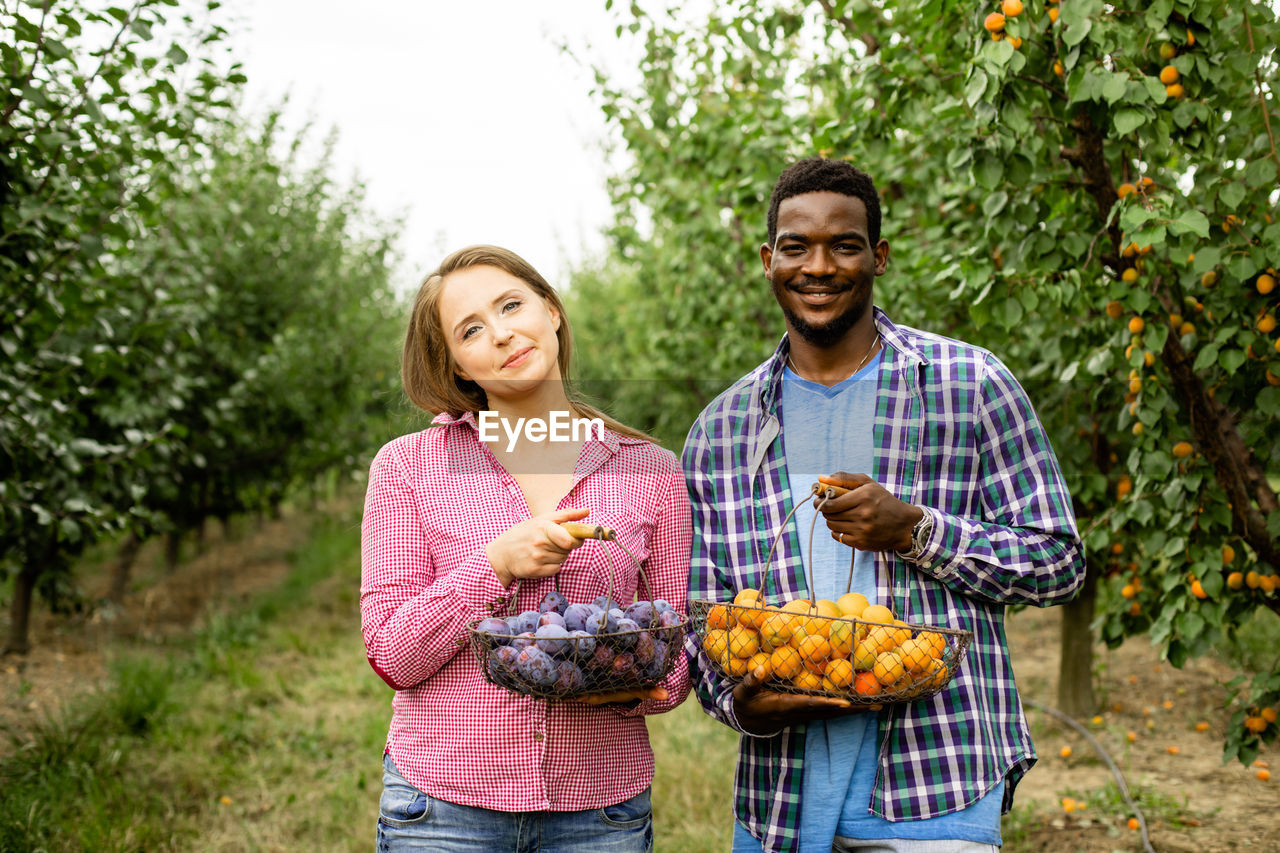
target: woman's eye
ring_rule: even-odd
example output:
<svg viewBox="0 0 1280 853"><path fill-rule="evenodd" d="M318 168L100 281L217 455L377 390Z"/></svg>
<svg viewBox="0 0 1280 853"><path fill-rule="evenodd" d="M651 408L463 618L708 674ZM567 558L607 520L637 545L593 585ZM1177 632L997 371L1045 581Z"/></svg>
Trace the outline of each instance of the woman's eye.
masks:
<svg viewBox="0 0 1280 853"><path fill-rule="evenodd" d="M512 300L503 305L503 312L505 313L515 309L519 307L521 303L519 300Z"/></svg>
<svg viewBox="0 0 1280 853"><path fill-rule="evenodd" d="M477 333L480 329L479 325L474 325L466 328L463 332L461 336L462 340L466 340L470 337L475 333Z"/></svg>

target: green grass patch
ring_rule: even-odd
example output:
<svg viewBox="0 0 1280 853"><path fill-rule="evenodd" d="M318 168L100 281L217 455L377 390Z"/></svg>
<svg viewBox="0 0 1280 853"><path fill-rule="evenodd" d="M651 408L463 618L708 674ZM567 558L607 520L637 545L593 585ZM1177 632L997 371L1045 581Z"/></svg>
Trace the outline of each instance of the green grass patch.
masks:
<svg viewBox="0 0 1280 853"><path fill-rule="evenodd" d="M687 701L670 713L647 718L656 767L652 793L654 812L656 849L696 853L722 853L732 848L733 831L732 792L738 737L736 732L705 714L691 693Z"/></svg>
<svg viewBox="0 0 1280 853"><path fill-rule="evenodd" d="M246 849L367 849L372 841L378 791L379 756L389 714L390 693L365 664L358 628L358 532L350 522L321 521L304 547L290 555L291 570L280 586L259 596L239 613L212 615L204 629L163 649L139 651L113 662L109 687L36 724L33 735L15 739L15 750L0 766L0 850L151 851Z"/></svg>

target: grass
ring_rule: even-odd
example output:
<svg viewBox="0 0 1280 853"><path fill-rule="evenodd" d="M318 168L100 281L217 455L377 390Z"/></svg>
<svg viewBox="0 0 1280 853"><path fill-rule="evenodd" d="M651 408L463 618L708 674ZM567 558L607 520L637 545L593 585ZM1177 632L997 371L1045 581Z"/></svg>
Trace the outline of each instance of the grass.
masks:
<svg viewBox="0 0 1280 853"><path fill-rule="evenodd" d="M111 662L111 686L35 724L33 736L14 736L17 748L0 765L0 850L117 851L365 851L372 844L380 784L380 754L390 716L391 691L366 666L358 628L358 532L351 519L319 523L304 547L289 555L290 571L281 584L234 613L212 614L201 630L161 648L137 648ZM657 849L693 853L729 850L732 836L731 797L737 738L731 730L707 717L692 697L683 707L648 720L657 766L653 792ZM1024 806L1004 818L1005 851L1035 850L1049 815ZM1276 620L1262 618L1238 632L1238 656L1270 661L1276 647ZM1161 800L1155 790L1136 791L1145 813L1177 826L1186 804ZM1094 815L1118 814L1124 806L1105 790L1078 795ZM1031 717L1038 736L1046 736L1045 724ZM77 819L65 819L70 804Z"/></svg>
<svg viewBox="0 0 1280 853"><path fill-rule="evenodd" d="M119 851L365 851L372 844L380 784L380 755L390 717L391 692L366 666L358 628L358 536L351 524L321 523L304 547L290 556L291 570L280 586L255 598L240 612L211 614L202 630L160 649L142 649L112 662L110 687L40 722L0 766L0 850ZM728 850L732 833L730 800L736 748L735 734L706 716L692 698L675 711L649 720L657 766L653 792L658 849L696 853ZM75 803L76 821L64 820L67 803Z"/></svg>

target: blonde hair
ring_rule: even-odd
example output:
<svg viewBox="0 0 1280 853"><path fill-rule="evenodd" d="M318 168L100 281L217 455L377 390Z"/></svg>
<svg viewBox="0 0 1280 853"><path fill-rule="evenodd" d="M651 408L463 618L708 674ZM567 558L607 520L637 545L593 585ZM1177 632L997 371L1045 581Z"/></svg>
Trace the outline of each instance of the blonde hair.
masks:
<svg viewBox="0 0 1280 853"><path fill-rule="evenodd" d="M569 380L572 350L572 333L564 305L553 288L527 261L509 250L489 245L474 245L457 250L444 259L423 281L414 301L402 356L402 383L409 398L418 407L433 414L447 413L457 418L467 411L477 413L488 408L486 393L479 385L458 375L455 362L449 350L439 311L439 301L447 275L457 271L478 266L494 267L522 281L561 318L556 334L559 346L559 368L566 395L577 416L601 419L609 429L626 436L656 443L655 438L621 423L578 398Z"/></svg>

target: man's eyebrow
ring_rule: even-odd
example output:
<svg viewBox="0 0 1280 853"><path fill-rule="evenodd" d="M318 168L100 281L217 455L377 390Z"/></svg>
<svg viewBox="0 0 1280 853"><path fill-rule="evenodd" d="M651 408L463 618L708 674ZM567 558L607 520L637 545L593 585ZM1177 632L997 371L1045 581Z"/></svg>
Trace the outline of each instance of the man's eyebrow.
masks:
<svg viewBox="0 0 1280 853"><path fill-rule="evenodd" d="M863 242L867 242L867 237L864 233L857 231L846 231L832 236L828 241L833 243L854 240L858 240ZM774 243L780 243L785 240L790 240L802 243L807 243L811 242L810 238L806 235L794 232L779 232Z"/></svg>

